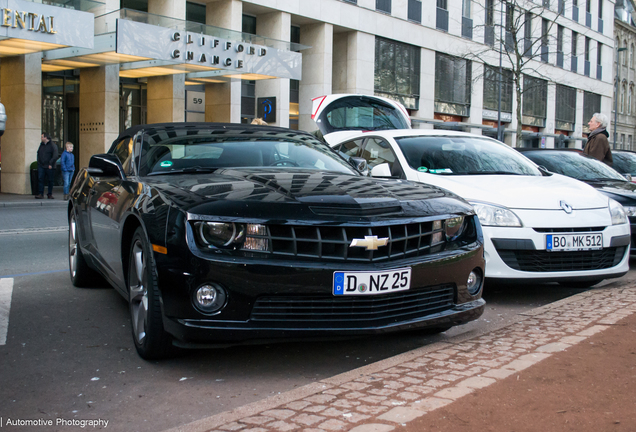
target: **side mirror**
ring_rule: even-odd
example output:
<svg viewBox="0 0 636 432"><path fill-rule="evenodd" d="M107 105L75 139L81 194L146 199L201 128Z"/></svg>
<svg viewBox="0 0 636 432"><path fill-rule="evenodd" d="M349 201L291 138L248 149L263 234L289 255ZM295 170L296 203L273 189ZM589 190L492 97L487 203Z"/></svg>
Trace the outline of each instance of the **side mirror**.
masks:
<svg viewBox="0 0 636 432"><path fill-rule="evenodd" d="M0 136L2 136L5 130L6 124L6 120L7 118L5 109L4 105L0 102Z"/></svg>
<svg viewBox="0 0 636 432"><path fill-rule="evenodd" d="M94 175L108 177L117 177L125 180L125 174L117 156L110 154L98 154L91 157L87 171L89 174Z"/></svg>
<svg viewBox="0 0 636 432"><path fill-rule="evenodd" d="M374 177L392 177L391 169L388 163L384 163L376 166L372 168L371 172L371 176Z"/></svg>
<svg viewBox="0 0 636 432"><path fill-rule="evenodd" d="M368 169L368 165L366 159L358 157L350 157L349 161L354 167L357 170L363 174L367 174Z"/></svg>

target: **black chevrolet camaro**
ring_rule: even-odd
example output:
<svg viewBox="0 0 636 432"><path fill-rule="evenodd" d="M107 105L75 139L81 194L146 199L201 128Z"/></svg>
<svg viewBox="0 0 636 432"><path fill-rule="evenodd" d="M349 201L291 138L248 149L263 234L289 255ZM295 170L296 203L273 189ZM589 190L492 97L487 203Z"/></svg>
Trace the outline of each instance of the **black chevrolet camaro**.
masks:
<svg viewBox="0 0 636 432"><path fill-rule="evenodd" d="M439 331L480 317L485 303L481 298L484 270L483 241L478 220L469 204L451 193L436 187L394 179L373 179L362 175L364 160L346 160L311 135L282 128L228 124L196 123L139 125L122 133L106 154L92 156L88 167L80 171L72 188L68 211L70 275L74 286L88 286L101 275L128 300L135 346L141 357L148 359L169 355L172 347L210 346L277 339L359 335L420 328Z"/></svg>

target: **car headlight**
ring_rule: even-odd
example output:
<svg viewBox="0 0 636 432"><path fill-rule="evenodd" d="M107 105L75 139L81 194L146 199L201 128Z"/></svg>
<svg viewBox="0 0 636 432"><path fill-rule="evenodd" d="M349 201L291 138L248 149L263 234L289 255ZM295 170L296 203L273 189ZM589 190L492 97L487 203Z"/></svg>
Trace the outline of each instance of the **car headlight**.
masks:
<svg viewBox="0 0 636 432"><path fill-rule="evenodd" d="M194 223L195 233L198 243L205 247L215 248L236 249L242 249L258 251L268 251L267 226L258 224L246 224L230 222L212 222L198 221Z"/></svg>
<svg viewBox="0 0 636 432"><path fill-rule="evenodd" d="M636 216L636 207L632 206L623 206L623 208L625 212L628 217Z"/></svg>
<svg viewBox="0 0 636 432"><path fill-rule="evenodd" d="M610 212L612 225L626 224L628 221L626 212L621 204L611 198L609 201L609 210Z"/></svg>
<svg viewBox="0 0 636 432"><path fill-rule="evenodd" d="M449 241L453 241L457 239L464 232L465 226L465 220L463 216L456 217L445 220L444 224L446 240Z"/></svg>
<svg viewBox="0 0 636 432"><path fill-rule="evenodd" d="M479 222L484 226L522 227L522 223L515 213L508 209L507 208L479 202L471 202L479 219Z"/></svg>

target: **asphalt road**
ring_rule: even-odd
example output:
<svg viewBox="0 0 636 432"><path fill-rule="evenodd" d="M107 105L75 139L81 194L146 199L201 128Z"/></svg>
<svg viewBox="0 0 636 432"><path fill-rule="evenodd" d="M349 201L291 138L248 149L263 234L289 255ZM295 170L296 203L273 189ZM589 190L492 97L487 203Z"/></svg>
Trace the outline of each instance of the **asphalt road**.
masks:
<svg viewBox="0 0 636 432"><path fill-rule="evenodd" d="M478 320L436 336L413 333L338 341L301 342L192 351L174 359L160 362L146 362L137 356L132 342L127 306L124 300L111 288L76 289L71 285L67 268L67 232L63 230L65 219L64 208L46 209L0 209L0 314L2 310L2 295L11 284L10 311L5 345L0 328L0 414L3 419L58 419L109 420L108 431L156 431L186 423L240 406L410 350L454 335L480 333L503 324L520 312L558 300L579 291L561 288L557 285L527 286L486 286L485 297L488 303L485 314ZM53 426L39 430L72 430ZM631 272L622 279L635 279L636 274Z"/></svg>

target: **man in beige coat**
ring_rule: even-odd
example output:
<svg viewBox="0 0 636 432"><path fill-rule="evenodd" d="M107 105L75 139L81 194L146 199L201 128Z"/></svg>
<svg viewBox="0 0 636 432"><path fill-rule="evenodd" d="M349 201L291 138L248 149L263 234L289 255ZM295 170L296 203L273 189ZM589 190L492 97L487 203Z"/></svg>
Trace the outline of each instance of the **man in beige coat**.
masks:
<svg viewBox="0 0 636 432"><path fill-rule="evenodd" d="M608 117L600 113L595 113L592 117L588 124L590 132L587 143L584 149L584 153L597 159L605 163L610 166L612 166L613 160L608 140L609 135L606 129L608 122Z"/></svg>

